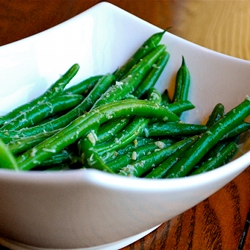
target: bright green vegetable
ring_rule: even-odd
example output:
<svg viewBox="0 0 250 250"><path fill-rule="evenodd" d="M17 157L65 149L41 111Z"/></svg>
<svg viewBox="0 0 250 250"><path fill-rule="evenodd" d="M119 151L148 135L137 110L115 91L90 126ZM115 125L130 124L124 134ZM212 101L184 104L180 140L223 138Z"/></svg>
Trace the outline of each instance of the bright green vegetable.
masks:
<svg viewBox="0 0 250 250"><path fill-rule="evenodd" d="M219 103L217 104L216 104L209 117L207 123L206 121L206 126L209 127L211 126L216 122L222 118L224 114L224 105L220 103Z"/></svg>
<svg viewBox="0 0 250 250"><path fill-rule="evenodd" d="M173 97L173 102L176 102L188 100L188 97L190 85L190 74L189 70L186 65L185 60L183 55L182 57L182 63L177 73L176 80L175 89Z"/></svg>
<svg viewBox="0 0 250 250"><path fill-rule="evenodd" d="M27 151L23 154L17 158L18 164L22 170L29 170L31 169L41 162L49 158L54 154L59 152L69 145L73 143L80 138L84 136L90 132L91 128L98 126L110 119L127 116L128 115L134 115L159 118L159 119L173 121L177 121L179 120L178 116L177 116L166 108L160 106L149 101L139 100L122 100L122 101L110 103L101 106L76 119L71 123L60 131L41 143L35 147Z"/></svg>
<svg viewBox="0 0 250 250"><path fill-rule="evenodd" d="M102 105L110 102L124 99L128 94L131 94L151 68L165 50L167 48L163 45L159 45L143 58L142 57L141 61L137 64L129 71L128 76L120 81L117 81L115 85L111 86L94 105L92 109Z"/></svg>
<svg viewBox="0 0 250 250"><path fill-rule="evenodd" d="M164 161L166 158L170 156L177 151L179 151L182 147L188 143L193 141L193 138L188 138L188 139L181 141L175 143L169 146L156 152L154 152L148 155L141 158L137 161L122 168L118 173L120 175L126 176L139 177L153 168Z"/></svg>
<svg viewBox="0 0 250 250"><path fill-rule="evenodd" d="M99 128L97 136L98 138L98 143L101 143L109 139L114 136L123 129L124 129L126 125L130 122L130 118L124 118L120 119L120 118L115 120L113 119L104 124Z"/></svg>
<svg viewBox="0 0 250 250"><path fill-rule="evenodd" d="M164 69L170 57L168 52L166 51L165 51L156 62L151 69L148 74L145 78L133 93L133 94L139 98L144 94L151 88L155 86L156 83Z"/></svg>
<svg viewBox="0 0 250 250"><path fill-rule="evenodd" d="M220 102L215 106L206 124L188 124L181 121L180 116L183 112L195 108L192 102L188 100L190 84L190 73L183 56L181 65L176 76L173 98L169 97L167 88L163 93L159 93L154 87L162 73L168 61L169 57L166 46L160 43L165 30L151 36L129 59L124 65L112 74L99 75L91 77L69 88L64 88L79 70L79 65L75 64L56 82L42 95L28 103L19 107L5 116L0 117L0 135L2 139L0 147L1 167L17 170L56 170L80 168L93 168L111 173L128 176L152 178L176 178L211 170L229 161L237 150L238 136L249 129L250 125L245 119L250 113L250 102L248 98L225 115L223 106ZM77 103L67 107L65 101L79 94L83 95Z"/></svg>
<svg viewBox="0 0 250 250"><path fill-rule="evenodd" d="M237 126L236 126L229 131L229 132L224 135L222 139L226 139L234 137L239 135L249 130L250 128L250 123L246 122L243 122L241 123Z"/></svg>
<svg viewBox="0 0 250 250"><path fill-rule="evenodd" d="M93 76L86 79L70 87L65 89L63 92L63 94L80 94L84 96L90 92L88 91L91 91L97 82L103 75L95 75L97 76Z"/></svg>
<svg viewBox="0 0 250 250"><path fill-rule="evenodd" d="M204 125L198 124L191 124L179 122L169 122L165 123L161 122L154 122L156 123L151 123L147 125L147 126L144 130L144 136L149 137L171 136L184 136L200 134L206 131L207 129L208 128Z"/></svg>
<svg viewBox="0 0 250 250"><path fill-rule="evenodd" d="M182 158L167 172L167 177L172 178L183 177L192 171L193 168L212 147L221 140L221 138L233 128L241 123L246 117L250 115L250 99L246 98L245 100L233 109L226 114L217 122L210 127L193 146L193 147L186 151Z"/></svg>
<svg viewBox="0 0 250 250"><path fill-rule="evenodd" d="M101 154L106 151L109 150L116 150L126 145L132 141L137 137L140 136L146 127L150 120L149 118L141 117L134 117L128 125L119 133L118 133L106 143L97 145L95 147L96 152L100 153ZM161 100L161 94L154 88L150 88L148 91L148 95L149 95L148 99L152 102L158 104L160 104Z"/></svg>
<svg viewBox="0 0 250 250"><path fill-rule="evenodd" d="M223 165L227 163L228 163L228 161L232 159L232 158L235 154L237 152L238 148L237 144L234 142L230 142L215 156L210 158L206 161L199 167L190 173L190 175L195 175L206 172L210 171Z"/></svg>
<svg viewBox="0 0 250 250"><path fill-rule="evenodd" d="M161 105L165 106L171 103L171 101L168 90L166 88L162 94L162 101Z"/></svg>
<svg viewBox="0 0 250 250"><path fill-rule="evenodd" d="M167 172L174 164L178 162L178 161L182 156L193 144L198 138L198 136L193 136L195 137L187 138L177 143L180 144L178 149L165 160L162 163L157 166L150 172L144 177L146 178L151 178L155 179L164 178L164 177Z"/></svg>
<svg viewBox="0 0 250 250"><path fill-rule="evenodd" d="M43 132L34 136L18 138L11 138L12 140L7 144L6 145L11 152L15 155L22 153L38 144L51 136L57 132L59 131L57 130L58 131Z"/></svg>
<svg viewBox="0 0 250 250"><path fill-rule="evenodd" d="M114 73L116 77L117 80L121 80L129 71L136 63L137 65L137 63L157 46L161 40L163 36L166 31L165 30L154 34L147 39L136 51L127 61L127 62Z"/></svg>
<svg viewBox="0 0 250 250"><path fill-rule="evenodd" d="M10 151L4 143L0 139L0 168L9 169L11 169L17 171L19 170L18 166L14 157Z"/></svg>
<svg viewBox="0 0 250 250"><path fill-rule="evenodd" d="M60 95L63 91L65 87L76 74L77 73L79 69L79 65L77 64L72 65L69 70L63 75L53 84L49 87L47 91L38 97L29 102L18 107L0 118L0 124L3 124L7 122L15 117L21 113L26 111L34 107L35 104L41 103L56 96Z"/></svg>
<svg viewBox="0 0 250 250"><path fill-rule="evenodd" d="M119 170L127 165L131 165L131 163L132 163L151 153L167 147L173 144L174 140L169 139L165 139L165 140L151 142L139 147L137 147L133 150L121 155L117 156L114 160L108 161L106 163L113 172L117 173Z"/></svg>
<svg viewBox="0 0 250 250"><path fill-rule="evenodd" d="M8 131L12 130L16 130L33 126L37 124L44 119L52 115L62 111L67 110L74 107L80 103L83 99L84 98L80 95L61 95L50 100L34 105L34 107L24 112L12 119L1 128L2 131L6 130Z"/></svg>
<svg viewBox="0 0 250 250"><path fill-rule="evenodd" d="M94 147L94 144L92 138L92 130L87 136L82 138L79 142L80 145L79 146L81 149L81 157L83 160L84 165L90 168L93 168L101 170L106 172L113 173L114 173L112 169L109 168L109 167L103 160L96 151Z"/></svg>
<svg viewBox="0 0 250 250"><path fill-rule="evenodd" d="M94 103L113 82L115 79L113 75L109 74L108 74L103 76L103 77L99 79L95 86L84 100L78 105L76 107L65 114L59 117L58 118L48 122L40 125L34 126L31 128L23 129L19 131L9 131L5 133L1 133L1 130L0 133L0 138L4 138L8 136L13 137L15 136L18 137L30 136L38 134L43 132L44 131L51 131L59 129L64 127L67 125L79 116L83 114L91 108Z"/></svg>

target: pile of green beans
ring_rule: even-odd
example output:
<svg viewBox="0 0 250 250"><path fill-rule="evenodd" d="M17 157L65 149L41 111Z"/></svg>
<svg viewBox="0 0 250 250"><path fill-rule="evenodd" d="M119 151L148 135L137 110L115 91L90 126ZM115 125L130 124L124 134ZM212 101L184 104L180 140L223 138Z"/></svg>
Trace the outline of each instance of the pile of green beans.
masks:
<svg viewBox="0 0 250 250"><path fill-rule="evenodd" d="M5 168L17 171L63 171L75 169L92 168L118 175L153 179L164 178L175 178L194 175L213 170L232 160L238 149L239 136L250 128L250 124L245 120L250 114L250 99L247 98L229 112L225 113L223 104L219 103L215 106L205 124L192 124L183 122L181 118L182 113L195 108L189 97L189 90L191 83L191 75L183 55L176 77L173 96L169 95L168 88L162 94L154 87L168 63L170 55L165 45L160 43L165 31L152 34L124 64L114 72L101 75L92 76L70 87L66 86L79 71L79 65L75 64L42 94L33 100L0 117L0 168Z"/></svg>

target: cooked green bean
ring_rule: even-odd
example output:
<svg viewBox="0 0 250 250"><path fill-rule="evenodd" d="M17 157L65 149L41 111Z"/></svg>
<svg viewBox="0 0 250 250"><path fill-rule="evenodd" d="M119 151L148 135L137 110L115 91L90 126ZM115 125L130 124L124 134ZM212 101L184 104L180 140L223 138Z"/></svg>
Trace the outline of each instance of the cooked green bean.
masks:
<svg viewBox="0 0 250 250"><path fill-rule="evenodd" d="M176 77L175 89L173 97L173 102L183 101L188 100L189 89L190 85L190 74L189 70L186 65L185 60L183 55L182 58L182 62L181 66L178 71Z"/></svg>
<svg viewBox="0 0 250 250"><path fill-rule="evenodd" d="M161 163L168 157L178 150L191 141L193 141L193 138L189 138L175 143L169 146L158 151L152 153L139 159L139 160L122 168L118 173L120 175L126 176L139 177Z"/></svg>
<svg viewBox="0 0 250 250"><path fill-rule="evenodd" d="M206 121L206 126L209 127L211 126L216 122L222 118L224 114L224 105L220 103L219 103L217 104L216 104L209 117L207 123Z"/></svg>
<svg viewBox="0 0 250 250"><path fill-rule="evenodd" d="M172 112L178 114L182 112L190 110L195 108L195 107L190 101L186 100L187 101L182 101L171 103L170 102L167 106L166 104L165 107L169 108Z"/></svg>
<svg viewBox="0 0 250 250"><path fill-rule="evenodd" d="M1 128L2 131L6 130L8 131L12 130L16 130L33 126L37 124L44 119L52 115L62 111L67 110L74 107L80 103L83 99L82 95L61 95L52 99L36 105L31 109L21 113L20 115L12 119L7 123L3 126Z"/></svg>
<svg viewBox="0 0 250 250"><path fill-rule="evenodd" d="M171 103L171 101L168 90L166 89L165 89L162 94L162 100L161 105L166 106Z"/></svg>
<svg viewBox="0 0 250 250"><path fill-rule="evenodd" d="M60 152L56 154L51 156L52 157L48 159L43 161L39 164L38 163L37 167L48 167L57 165L57 166L61 164L68 164L68 166L72 164L77 161L77 156L74 154L75 153L65 149Z"/></svg>
<svg viewBox="0 0 250 250"><path fill-rule="evenodd" d="M9 169L11 169L17 171L19 170L15 157L12 154L8 148L2 140L0 140L0 168Z"/></svg>
<svg viewBox="0 0 250 250"><path fill-rule="evenodd" d="M89 168L93 168L101 170L106 172L113 173L114 173L98 154L95 149L91 138L94 137L90 134L93 132L91 132L85 137L81 138L81 139L79 142L81 150L81 158L83 158L84 165L88 167Z"/></svg>
<svg viewBox="0 0 250 250"><path fill-rule="evenodd" d="M159 45L143 58L142 57L141 61L130 70L128 76L120 81L117 81L115 85L111 86L94 105L92 109L107 103L114 101L120 100L124 98L129 94L132 93L150 69L166 49L165 45Z"/></svg>
<svg viewBox="0 0 250 250"><path fill-rule="evenodd" d="M112 137L122 130L130 121L130 118L124 118L120 119L120 118L115 120L111 120L101 126L98 131L98 143L104 142L106 140L110 139L110 137Z"/></svg>
<svg viewBox="0 0 250 250"><path fill-rule="evenodd" d="M237 152L238 148L237 144L234 142L230 142L215 156L211 158L210 158L206 161L199 167L190 173L190 177L192 175L196 175L202 173L210 171L223 165L227 163L228 163L228 161L232 159L232 158L235 154Z"/></svg>
<svg viewBox="0 0 250 250"><path fill-rule="evenodd" d="M101 144L95 146L96 153L97 152L101 154L106 151L111 150L116 150L126 145L132 141L137 137L140 136L146 127L150 120L149 118L141 117L134 117L130 123L119 133L118 133L112 138L108 142ZM155 104L160 104L161 100L161 95L158 90L154 88L150 88L147 92L148 92L148 99L152 102L157 103Z"/></svg>
<svg viewBox="0 0 250 250"><path fill-rule="evenodd" d="M208 128L204 125L198 124L191 124L180 122L169 122L165 123L161 122L154 122L156 123L151 123L147 125L147 126L144 130L144 136L149 137L171 136L184 136L200 134L206 131L207 129Z"/></svg>
<svg viewBox="0 0 250 250"><path fill-rule="evenodd" d="M136 51L127 61L123 66L116 70L115 75L117 80L121 80L121 78L125 76L134 65L136 64L145 56L150 52L158 45L162 38L166 30L159 32L154 34L147 39Z"/></svg>
<svg viewBox="0 0 250 250"><path fill-rule="evenodd" d="M182 158L167 172L167 177L172 178L183 177L192 171L193 168L212 147L221 140L221 138L233 128L241 123L246 117L250 115L250 99L246 98L245 100L230 111L221 118L219 122L214 123L200 138L199 140L194 143L193 147L186 151Z"/></svg>
<svg viewBox="0 0 250 250"><path fill-rule="evenodd" d="M169 139L165 139L165 140L151 142L143 146L138 147L133 150L121 155L117 156L114 160L108 161L106 163L112 171L116 173L122 168L129 164L138 160L142 157L147 155L158 150L165 148L173 144L174 140Z"/></svg>
<svg viewBox="0 0 250 250"><path fill-rule="evenodd" d="M225 139L234 137L243 133L250 129L250 123L246 122L243 122L241 123L237 126L236 126L229 131L229 132L224 135L222 139Z"/></svg>
<svg viewBox="0 0 250 250"><path fill-rule="evenodd" d="M10 112L5 115L0 117L0 124L3 124L7 122L11 119L12 119L21 113L33 108L33 106L44 101L52 98L61 94L63 91L65 87L76 74L77 73L79 69L79 65L77 64L72 65L69 70L63 75L53 84L41 95L34 99L28 103L26 103L16 108Z"/></svg>
<svg viewBox="0 0 250 250"><path fill-rule="evenodd" d="M87 94L91 91L97 82L103 75L95 75L97 76L93 76L86 79L70 87L65 89L63 92L63 94L81 94L85 96Z"/></svg>
<svg viewBox="0 0 250 250"><path fill-rule="evenodd" d="M169 54L166 50L159 58L153 66L146 77L142 81L133 93L133 94L139 98L144 94L152 87L154 87L156 83L163 71L169 59Z"/></svg>
<svg viewBox="0 0 250 250"><path fill-rule="evenodd" d="M79 116L83 114L91 108L93 104L102 94L113 82L115 78L114 77L114 76L110 74L106 74L101 78L98 81L95 86L85 99L77 106L76 107L65 114L55 119L44 124L38 125L31 128L24 128L19 131L9 131L5 133L1 133L1 130L0 133L0 138L3 138L8 136L12 137L17 136L17 137L30 136L38 134L44 131L51 131L59 129L64 127Z"/></svg>
<svg viewBox="0 0 250 250"><path fill-rule="evenodd" d="M163 178L167 172L182 156L187 149L189 149L198 138L198 136L193 136L195 137L188 138L183 140L177 143L181 144L178 149L165 160L160 164L157 166L150 172L144 177L147 178L152 178L156 179Z"/></svg>
<svg viewBox="0 0 250 250"><path fill-rule="evenodd" d="M22 153L38 144L51 136L57 132L59 131L57 130L53 131L47 132L43 132L34 136L18 138L11 138L11 141L8 143L6 145L11 152L15 155Z"/></svg>
<svg viewBox="0 0 250 250"><path fill-rule="evenodd" d="M179 117L167 109L152 102L143 100L122 100L118 102L109 103L93 110L84 115L80 116L60 131L18 157L17 158L17 162L21 170L30 170L42 161L47 159L57 152L59 152L69 145L75 142L75 141L89 133L91 128L98 126L110 119L114 119L119 117L123 117L128 115L134 115L159 118L159 119L171 121L178 121Z"/></svg>

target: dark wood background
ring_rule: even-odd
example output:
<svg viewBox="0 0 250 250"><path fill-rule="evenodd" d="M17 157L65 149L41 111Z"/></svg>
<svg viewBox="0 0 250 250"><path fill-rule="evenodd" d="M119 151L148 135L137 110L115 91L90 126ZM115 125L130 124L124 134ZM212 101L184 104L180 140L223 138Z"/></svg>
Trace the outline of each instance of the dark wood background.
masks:
<svg viewBox="0 0 250 250"><path fill-rule="evenodd" d="M250 168L249 168L227 185L209 198L182 214L162 224L159 228L140 240L122 249L125 250L145 250L152 249L185 250L215 249L234 250L250 250L250 234L246 232L250 218L246 220L250 205ZM250 39L248 28L250 13L250 1L195 1L187 0L183 1L169 0L113 0L108 2L112 3L149 22L162 28L172 26L171 32L186 39L217 51L248 60L250 59ZM70 18L82 12L100 1L88 0L0 0L0 46L13 42L45 30Z"/></svg>

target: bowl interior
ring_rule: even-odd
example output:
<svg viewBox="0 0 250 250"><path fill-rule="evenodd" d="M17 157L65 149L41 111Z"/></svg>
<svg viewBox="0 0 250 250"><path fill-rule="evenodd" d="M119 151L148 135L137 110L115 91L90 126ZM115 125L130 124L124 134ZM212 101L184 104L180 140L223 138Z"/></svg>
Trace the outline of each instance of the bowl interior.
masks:
<svg viewBox="0 0 250 250"><path fill-rule="evenodd" d="M130 55L153 33L160 31L160 29L110 4L103 2L64 23L44 32L0 48L0 81L1 85L0 102L0 116L16 106L26 102L37 96L51 84L74 63L79 63L81 67L79 72L69 85L70 86L87 77L114 71L125 62ZM195 205L216 191L234 178L250 164L250 153L246 153L223 167L202 175L185 178L168 180L146 180L115 176L93 170L80 170L65 172L55 172L48 174L33 172L16 173L8 170L0 170L0 184L11 194L12 190L16 191L21 187L25 190L31 185L35 186L36 195L30 193L30 198L35 199L39 193L44 201L53 201L53 195L42 191L45 184L57 190L61 188L64 196L71 197L73 203L84 205L76 199L87 197L89 213L94 205L106 206L112 210L114 217L111 225L117 221L124 226L115 237L105 229L98 233L107 237L103 241L91 232L81 239L79 233L76 243L80 245L84 240L87 245L96 245L110 242L114 239L118 240L149 229ZM172 95L176 73L181 63L181 56L185 57L187 65L191 73L191 82L190 99L197 108L184 114L183 120L192 123L204 123L215 105L220 102L224 104L227 111L241 102L250 92L249 84L250 74L250 62L224 55L207 49L184 40L170 33L166 33L161 42L166 44L170 55L170 59L165 70L157 83L157 87L162 91L167 87ZM102 227L96 219L93 224L91 214L84 225L94 232ZM58 239L48 239L47 243L58 247L63 238L66 242L67 235L62 233ZM74 219L79 232L82 228L82 223ZM39 201L32 203L32 209L36 211ZM152 212L152 219L148 221L147 210ZM145 207L145 201L148 207L143 214L139 208ZM75 214L79 213L79 219L82 215L77 207L74 207ZM124 213L124 217L120 218L115 208L119 208L118 212ZM30 223L27 227L27 231L32 232L31 218ZM9 210L4 209L4 213L0 214L3 218ZM106 198L111 200L116 204L108 204ZM1 194L1 199L7 199L7 195ZM65 219L65 225L73 219ZM43 217L48 219L52 215L47 214ZM137 201L138 207L130 202ZM23 215L19 210L18 214L21 219ZM10 203L10 208L14 209L14 205ZM69 242L63 246L71 246ZM58 229L56 225L51 230ZM102 218L107 217L103 212ZM87 191L81 187L88 187ZM95 199L99 195L100 201ZM37 219L34 212L33 219ZM250 150L248 145L245 151ZM30 235L26 237L29 242ZM51 196L48 200L46 195ZM170 205L166 206L167 201ZM137 220L133 221L136 216Z"/></svg>
<svg viewBox="0 0 250 250"><path fill-rule="evenodd" d="M132 53L153 33L160 31L160 29L122 10L111 4L103 2L95 6L81 14L53 28L23 40L0 47L0 80L1 84L0 103L0 115L4 114L16 106L29 101L40 94L74 63L79 63L81 68L68 87L90 76L114 71L125 62ZM248 79L250 75L249 69L250 62L235 58L215 52L182 39L170 33L166 33L161 42L165 44L170 54L170 59L166 68L156 85L162 92L166 87L172 96L176 73L181 63L181 57L184 56L191 75L190 99L196 108L185 113L182 119L187 122L194 123L204 123L215 105L220 102L224 104L227 111L241 102L250 92Z"/></svg>

